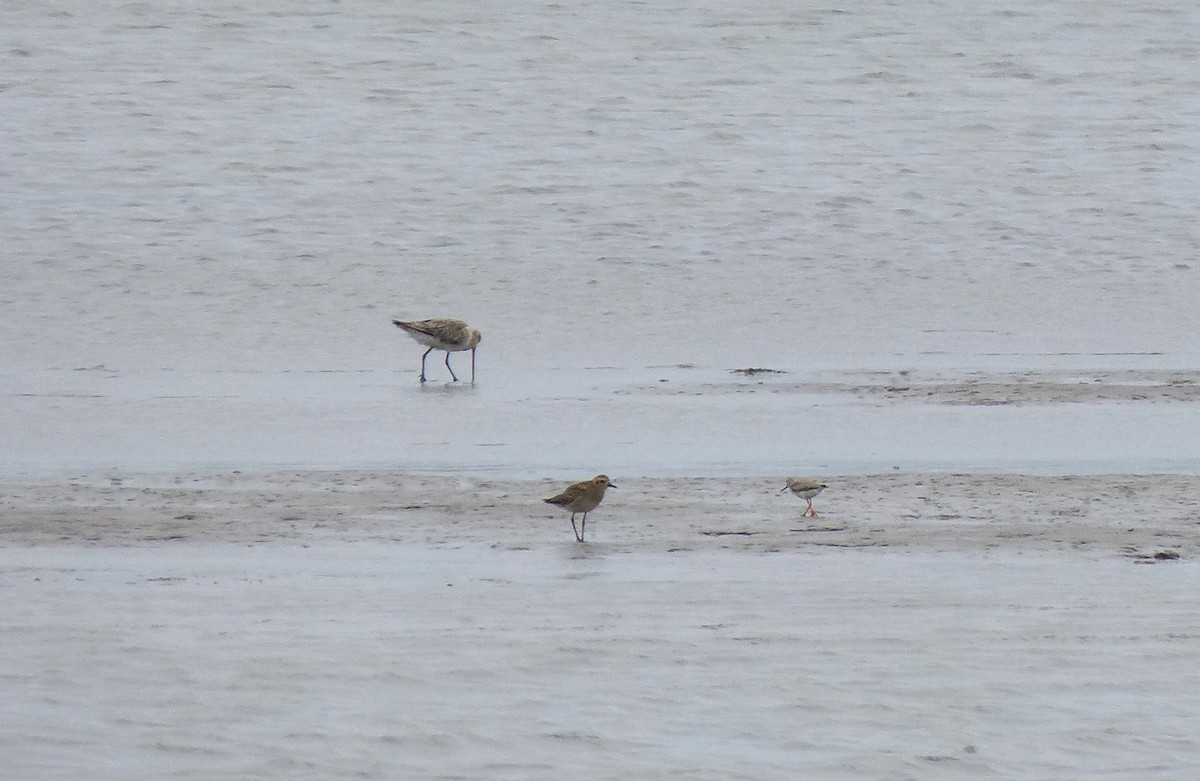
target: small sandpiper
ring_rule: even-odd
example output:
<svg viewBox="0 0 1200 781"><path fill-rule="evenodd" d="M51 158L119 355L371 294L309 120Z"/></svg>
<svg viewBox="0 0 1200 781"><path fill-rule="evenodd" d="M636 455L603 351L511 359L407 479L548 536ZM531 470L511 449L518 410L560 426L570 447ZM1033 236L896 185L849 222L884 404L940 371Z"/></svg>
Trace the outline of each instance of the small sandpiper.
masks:
<svg viewBox="0 0 1200 781"><path fill-rule="evenodd" d="M461 320L449 318L433 318L414 321L392 320L393 324L420 343L429 347L422 356L420 383L426 383L425 362L429 353L436 349L446 351L445 364L455 382L459 381L450 365L450 352L471 350L471 384L475 383L475 362L476 348L481 340L481 333Z"/></svg>
<svg viewBox="0 0 1200 781"><path fill-rule="evenodd" d="M616 487L606 475L601 474L590 480L578 482L569 486L556 496L543 500L547 503L561 507L571 512L571 522L578 542L584 542L587 513L596 508L602 500L607 488ZM576 528L575 521L575 514L583 513L581 528Z"/></svg>
<svg viewBox="0 0 1200 781"><path fill-rule="evenodd" d="M817 480L800 477L791 477L786 479L786 485L780 492L789 490L806 501L807 505L806 509L802 516L817 517L817 513L812 505L812 499L823 491L827 485Z"/></svg>

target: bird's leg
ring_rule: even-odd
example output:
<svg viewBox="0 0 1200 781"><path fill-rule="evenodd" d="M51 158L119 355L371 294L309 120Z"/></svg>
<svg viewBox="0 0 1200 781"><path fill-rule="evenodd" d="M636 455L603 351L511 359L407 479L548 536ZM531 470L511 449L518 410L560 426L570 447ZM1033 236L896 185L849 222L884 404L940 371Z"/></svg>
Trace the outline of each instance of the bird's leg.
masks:
<svg viewBox="0 0 1200 781"><path fill-rule="evenodd" d="M571 518L572 527L578 542L583 542L582 538L575 523L575 514L573 511Z"/></svg>
<svg viewBox="0 0 1200 781"><path fill-rule="evenodd" d="M471 383L474 384L475 382L475 368L476 348L471 348Z"/></svg>
<svg viewBox="0 0 1200 781"><path fill-rule="evenodd" d="M580 542L585 542L584 538L586 533L586 518L587 514L586 511L583 515L581 526L581 531L579 539Z"/></svg>
<svg viewBox="0 0 1200 781"><path fill-rule="evenodd" d="M431 347L426 350L422 357L421 371L419 379L421 383L426 383L425 368L425 364L428 354L435 348Z"/></svg>
<svg viewBox="0 0 1200 781"><path fill-rule="evenodd" d="M817 513L812 506L810 498L809 500L806 500L807 504L807 508L804 514L814 518L817 517Z"/></svg>
<svg viewBox="0 0 1200 781"><path fill-rule="evenodd" d="M458 380L457 376L454 373L450 365L450 351L446 351L445 364L451 375L453 379L456 383Z"/></svg>

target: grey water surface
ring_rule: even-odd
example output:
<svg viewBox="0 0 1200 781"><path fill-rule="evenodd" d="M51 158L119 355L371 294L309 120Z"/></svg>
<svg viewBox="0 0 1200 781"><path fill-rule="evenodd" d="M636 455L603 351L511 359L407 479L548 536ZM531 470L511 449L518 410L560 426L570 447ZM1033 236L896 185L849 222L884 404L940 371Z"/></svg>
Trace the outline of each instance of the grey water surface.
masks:
<svg viewBox="0 0 1200 781"><path fill-rule="evenodd" d="M720 400L703 392L663 399L632 391L652 382L728 385L732 368L771 367L791 378L852 372L1198 368L1200 268L1196 214L1200 212L1200 10L1192 3L618 3L308 2L277 6L253 3L7 2L0 27L0 225L4 261L0 291L0 470L15 472L104 467L369 466L544 474L582 470L648 474L915 468L1154 471L1200 469L1193 406L1080 405L1073 408L945 409L913 405L881 407L797 394ZM389 325L391 317L461 316L483 331L477 386L445 388L440 354L431 355L431 387L415 382L421 349Z"/></svg>

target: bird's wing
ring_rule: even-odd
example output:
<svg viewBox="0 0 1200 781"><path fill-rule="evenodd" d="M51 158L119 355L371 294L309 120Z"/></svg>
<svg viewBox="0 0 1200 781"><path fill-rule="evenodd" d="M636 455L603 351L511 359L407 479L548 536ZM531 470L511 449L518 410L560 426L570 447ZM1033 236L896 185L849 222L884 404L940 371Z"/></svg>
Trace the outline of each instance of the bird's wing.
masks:
<svg viewBox="0 0 1200 781"><path fill-rule="evenodd" d="M394 324L398 327L408 332L423 334L429 336L438 336L434 326L434 321L429 320L411 321L407 321L393 320Z"/></svg>
<svg viewBox="0 0 1200 781"><path fill-rule="evenodd" d="M464 321L447 318L435 318L408 324L416 330L430 337L449 345L465 345L470 341L471 329Z"/></svg>
<svg viewBox="0 0 1200 781"><path fill-rule="evenodd" d="M575 500L582 494L586 487L586 483L583 482L570 485L559 494L544 501L554 504L569 504Z"/></svg>

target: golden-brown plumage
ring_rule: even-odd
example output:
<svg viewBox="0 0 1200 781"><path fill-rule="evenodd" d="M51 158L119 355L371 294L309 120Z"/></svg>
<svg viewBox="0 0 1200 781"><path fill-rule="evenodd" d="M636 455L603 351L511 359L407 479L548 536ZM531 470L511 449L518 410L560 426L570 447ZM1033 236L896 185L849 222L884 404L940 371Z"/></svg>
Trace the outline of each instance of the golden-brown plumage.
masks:
<svg viewBox="0 0 1200 781"><path fill-rule="evenodd" d="M571 512L571 522L578 542L584 542L584 536L586 532L586 518L588 513L600 504L607 488L616 487L606 475L601 474L592 479L575 483L569 486L556 496L543 500L547 503L561 507ZM581 529L575 527L575 516L578 512L583 514Z"/></svg>

